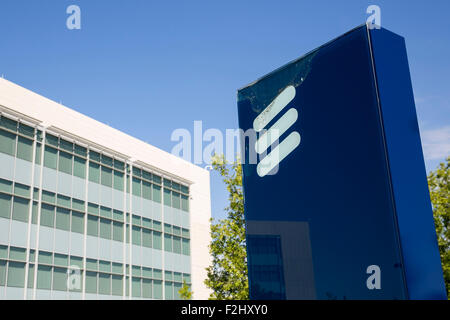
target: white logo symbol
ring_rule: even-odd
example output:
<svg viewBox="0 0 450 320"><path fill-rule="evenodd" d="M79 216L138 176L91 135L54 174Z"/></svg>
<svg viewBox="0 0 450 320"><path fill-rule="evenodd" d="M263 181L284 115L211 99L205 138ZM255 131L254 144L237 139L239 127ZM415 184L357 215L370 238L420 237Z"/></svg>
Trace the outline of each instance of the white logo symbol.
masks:
<svg viewBox="0 0 450 320"><path fill-rule="evenodd" d="M381 270L379 266L377 265L371 265L367 267L366 273L370 275L366 281L366 285L369 290L372 290L377 289L377 290L381 289Z"/></svg>
<svg viewBox="0 0 450 320"><path fill-rule="evenodd" d="M292 108L290 109L268 129L264 131L263 130L294 98L296 94L296 89L292 86L288 86L257 116L253 123L253 127L255 131L260 133L259 139L255 142L255 149L258 154L262 154L272 145L279 140L280 136L284 134L296 121L298 117L298 113L296 109ZM295 149L299 146L301 138L299 133L294 131L279 144L272 148L270 153L261 160L257 166L257 173L261 178L270 173L279 163Z"/></svg>

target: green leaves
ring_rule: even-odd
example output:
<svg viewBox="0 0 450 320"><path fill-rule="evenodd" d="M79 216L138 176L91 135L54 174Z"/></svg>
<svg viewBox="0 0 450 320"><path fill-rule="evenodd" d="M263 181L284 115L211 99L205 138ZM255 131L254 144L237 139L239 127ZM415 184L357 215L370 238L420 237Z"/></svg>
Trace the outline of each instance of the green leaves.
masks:
<svg viewBox="0 0 450 320"><path fill-rule="evenodd" d="M450 172L449 167L450 157L447 156L446 163L441 163L437 169L429 174L428 179L428 183L430 192L430 196L433 208L433 213L442 265L447 292L447 295L450 299L450 203L449 199L450 191Z"/></svg>
<svg viewBox="0 0 450 320"><path fill-rule="evenodd" d="M212 265L207 268L207 278L204 283L213 291L209 299L216 300L245 300L249 299L248 286L247 259L246 250L245 232L244 205L242 187L242 170L239 159L233 163L228 163L223 155L215 155L212 159L212 165L215 170L220 173L229 193L229 206L225 208L227 215L226 219L220 220L215 224L211 218L211 236L210 253L212 257Z"/></svg>
<svg viewBox="0 0 450 320"><path fill-rule="evenodd" d="M192 292L190 287L186 282L186 280L183 280L183 285L181 288L178 292L182 300L191 300L193 292Z"/></svg>

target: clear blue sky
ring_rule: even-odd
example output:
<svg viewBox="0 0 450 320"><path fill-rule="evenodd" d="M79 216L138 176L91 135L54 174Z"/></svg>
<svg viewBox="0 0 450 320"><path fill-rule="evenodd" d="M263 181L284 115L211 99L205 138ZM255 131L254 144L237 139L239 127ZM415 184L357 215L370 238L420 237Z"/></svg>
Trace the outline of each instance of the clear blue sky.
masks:
<svg viewBox="0 0 450 320"><path fill-rule="evenodd" d="M7 79L170 152L174 144L169 138L175 128L193 129L193 120L203 120L203 128L237 128L236 89L351 29L365 22L367 5L376 4L381 7L382 25L406 38L413 85L428 170L433 169L450 151L450 90L449 85L450 63L450 1L369 1L355 0L337 1L303 0L289 1L239 0L215 1L85 0L81 1L49 0L0 0L0 73ZM212 216L221 218L226 204L226 195L219 177L212 174ZM77 32L66 29L66 9L71 3L81 7L82 29Z"/></svg>

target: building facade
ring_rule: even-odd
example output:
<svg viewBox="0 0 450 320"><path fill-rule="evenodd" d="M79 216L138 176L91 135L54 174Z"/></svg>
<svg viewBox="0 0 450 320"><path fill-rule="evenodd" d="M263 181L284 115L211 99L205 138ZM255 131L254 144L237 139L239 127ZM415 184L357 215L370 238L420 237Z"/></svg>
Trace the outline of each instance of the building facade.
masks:
<svg viewBox="0 0 450 320"><path fill-rule="evenodd" d="M203 283L210 260L208 252L210 208L209 172L203 169L8 81L0 78L0 299L179 299L178 291L184 282L191 287L195 299L207 299L209 292Z"/></svg>

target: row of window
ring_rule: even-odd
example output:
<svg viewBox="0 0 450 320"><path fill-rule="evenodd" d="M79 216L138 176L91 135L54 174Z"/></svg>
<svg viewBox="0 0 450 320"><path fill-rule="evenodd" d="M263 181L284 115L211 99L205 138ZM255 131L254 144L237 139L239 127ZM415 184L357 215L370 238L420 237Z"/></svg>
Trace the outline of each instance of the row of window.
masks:
<svg viewBox="0 0 450 320"><path fill-rule="evenodd" d="M38 258L37 283L37 289L80 292L83 284L82 258L47 252L40 251ZM119 263L113 263L106 261L86 259L86 293L123 296L123 280L125 279L127 293L129 290L129 276L123 277L123 265ZM8 247L0 245L0 286L19 287L23 288L25 284L25 273L26 249L10 247L8 256ZM162 299L162 270L136 266L132 266L132 297L138 297ZM191 279L189 274L165 271L165 299L178 299L178 291L181 287L183 281L190 284ZM27 283L27 288L34 288L34 264L30 264L29 275ZM35 252L31 249L30 262L35 262ZM129 274L129 268L127 264L127 274Z"/></svg>

